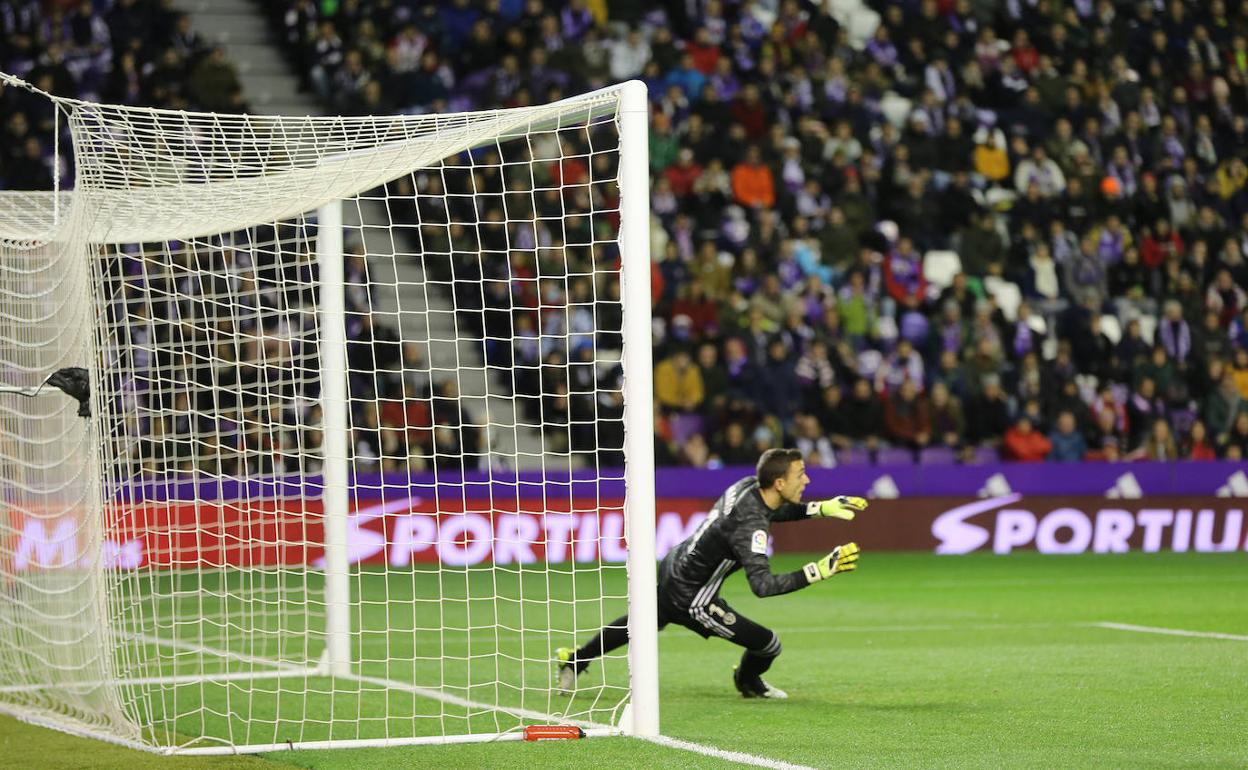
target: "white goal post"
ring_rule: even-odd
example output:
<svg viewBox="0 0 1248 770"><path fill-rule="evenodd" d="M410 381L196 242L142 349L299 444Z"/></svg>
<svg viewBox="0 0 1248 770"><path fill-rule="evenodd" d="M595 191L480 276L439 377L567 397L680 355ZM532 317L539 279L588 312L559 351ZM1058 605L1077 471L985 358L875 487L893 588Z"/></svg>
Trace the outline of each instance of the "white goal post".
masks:
<svg viewBox="0 0 1248 770"><path fill-rule="evenodd" d="M203 114L98 104L44 95L73 138L55 161L73 175L73 190L0 194L0 710L38 724L156 752L198 754L517 739L526 724L576 724L591 734L658 735L647 93L636 81L546 105L447 115L327 118ZM627 611L631 646L594 664L570 695L555 691L553 649L578 644ZM78 417L78 403L44 382L64 367L85 367L91 377L90 417ZM2 72L0 83L43 93Z"/></svg>

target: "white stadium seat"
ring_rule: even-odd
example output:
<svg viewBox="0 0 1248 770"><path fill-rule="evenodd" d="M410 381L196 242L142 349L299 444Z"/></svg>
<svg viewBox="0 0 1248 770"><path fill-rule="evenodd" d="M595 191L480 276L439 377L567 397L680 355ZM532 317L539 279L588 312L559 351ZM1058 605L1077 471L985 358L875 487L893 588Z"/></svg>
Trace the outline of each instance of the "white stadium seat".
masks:
<svg viewBox="0 0 1248 770"><path fill-rule="evenodd" d="M1116 316L1109 314L1104 314L1100 316L1100 330L1113 344L1117 345L1122 337L1122 327L1120 321Z"/></svg>
<svg viewBox="0 0 1248 770"><path fill-rule="evenodd" d="M943 289L951 285L956 275L963 270L959 256L956 252L949 250L931 250L924 255L923 266L923 274L926 281L933 286Z"/></svg>

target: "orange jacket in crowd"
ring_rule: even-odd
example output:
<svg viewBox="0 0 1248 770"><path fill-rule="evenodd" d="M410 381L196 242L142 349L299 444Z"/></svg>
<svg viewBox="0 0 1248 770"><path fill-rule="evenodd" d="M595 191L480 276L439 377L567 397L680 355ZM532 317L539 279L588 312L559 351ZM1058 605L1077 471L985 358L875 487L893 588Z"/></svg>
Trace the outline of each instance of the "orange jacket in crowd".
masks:
<svg viewBox="0 0 1248 770"><path fill-rule="evenodd" d="M742 205L752 208L759 207L772 207L775 203L775 194L773 176L769 167L763 163L749 164L743 161L734 167L731 176L733 190L736 201Z"/></svg>

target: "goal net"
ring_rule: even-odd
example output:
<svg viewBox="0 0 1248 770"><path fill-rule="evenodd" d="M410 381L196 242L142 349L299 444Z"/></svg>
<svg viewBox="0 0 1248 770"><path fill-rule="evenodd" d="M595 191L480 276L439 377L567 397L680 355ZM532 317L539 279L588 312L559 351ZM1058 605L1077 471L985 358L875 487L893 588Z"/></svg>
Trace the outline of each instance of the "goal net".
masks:
<svg viewBox="0 0 1248 770"><path fill-rule="evenodd" d="M72 134L73 191L0 195L0 709L37 723L157 751L201 753L515 738L526 723L571 723L595 733L657 733L646 94L633 82L549 105L454 115L341 118L297 118L183 113L51 99ZM576 644L628 611L632 645L589 669L571 695L555 691L552 651ZM90 370L90 418L78 417L78 403L43 382L67 365Z"/></svg>

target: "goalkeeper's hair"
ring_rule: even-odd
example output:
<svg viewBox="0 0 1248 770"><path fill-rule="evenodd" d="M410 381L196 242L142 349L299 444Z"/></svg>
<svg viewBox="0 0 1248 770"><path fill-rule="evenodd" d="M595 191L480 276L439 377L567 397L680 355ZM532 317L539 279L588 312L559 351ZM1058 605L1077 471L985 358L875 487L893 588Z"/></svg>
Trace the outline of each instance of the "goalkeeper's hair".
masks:
<svg viewBox="0 0 1248 770"><path fill-rule="evenodd" d="M800 450L794 449L774 448L767 450L761 455L756 467L756 473L760 488L764 490L771 488L775 481L783 477L787 472L792 463L804 460Z"/></svg>

